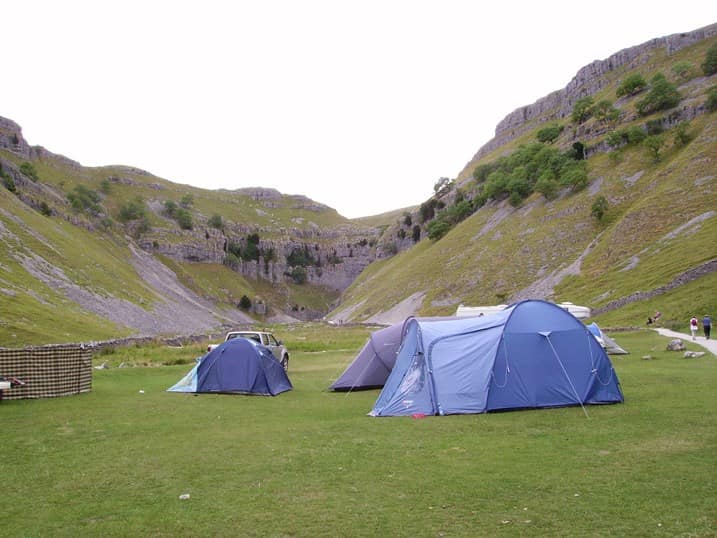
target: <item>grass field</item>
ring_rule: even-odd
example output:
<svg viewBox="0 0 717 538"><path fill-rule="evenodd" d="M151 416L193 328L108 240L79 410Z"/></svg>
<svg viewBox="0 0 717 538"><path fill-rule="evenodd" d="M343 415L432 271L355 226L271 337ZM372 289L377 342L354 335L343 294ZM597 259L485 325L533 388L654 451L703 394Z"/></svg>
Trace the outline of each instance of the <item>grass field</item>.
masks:
<svg viewBox="0 0 717 538"><path fill-rule="evenodd" d="M421 419L366 417L379 392L331 393L325 390L359 350L365 329L334 330L327 351L318 351L319 332L286 334L286 342L295 346L289 373L295 389L274 398L227 395L189 395L164 392L189 370L188 364L95 370L92 393L64 398L0 402L1 450L0 532L6 536L628 536L717 536L717 358L710 355L690 360L664 350L667 339L647 331L612 335L631 355L611 357L626 396L625 404L587 407L588 419L579 407ZM115 361L141 354L140 363L162 364L200 352L198 348L130 348L94 359Z"/></svg>

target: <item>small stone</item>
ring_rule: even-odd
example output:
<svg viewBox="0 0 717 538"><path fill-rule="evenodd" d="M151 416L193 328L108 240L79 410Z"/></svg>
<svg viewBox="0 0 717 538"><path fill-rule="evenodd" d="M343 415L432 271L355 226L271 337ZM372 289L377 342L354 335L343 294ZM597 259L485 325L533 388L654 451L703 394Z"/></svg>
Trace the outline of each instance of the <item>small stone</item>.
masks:
<svg viewBox="0 0 717 538"><path fill-rule="evenodd" d="M190 499L190 494L188 493L184 493L179 496L180 501L181 500L186 500Z"/></svg>

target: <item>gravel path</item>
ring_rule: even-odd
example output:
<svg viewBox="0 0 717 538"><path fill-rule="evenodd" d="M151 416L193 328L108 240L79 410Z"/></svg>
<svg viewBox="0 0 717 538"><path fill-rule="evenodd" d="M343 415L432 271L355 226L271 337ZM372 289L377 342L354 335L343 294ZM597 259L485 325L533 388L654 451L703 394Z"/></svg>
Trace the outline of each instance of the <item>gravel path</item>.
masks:
<svg viewBox="0 0 717 538"><path fill-rule="evenodd" d="M664 336L680 339L693 342L705 348L710 351L713 355L717 356L717 340L712 339L706 340L704 336L697 336L695 341L693 341L691 335L677 332L663 328L655 328L654 330Z"/></svg>

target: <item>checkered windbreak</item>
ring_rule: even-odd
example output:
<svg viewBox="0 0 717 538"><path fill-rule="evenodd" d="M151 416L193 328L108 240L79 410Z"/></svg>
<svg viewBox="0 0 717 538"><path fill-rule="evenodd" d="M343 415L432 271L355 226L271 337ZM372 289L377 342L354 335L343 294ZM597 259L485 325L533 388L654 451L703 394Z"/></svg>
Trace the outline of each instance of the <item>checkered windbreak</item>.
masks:
<svg viewBox="0 0 717 538"><path fill-rule="evenodd" d="M8 349L0 348L0 376L16 378L26 383L22 386L16 386L2 391L2 398L8 400L55 397L76 394L90 391L92 382L92 349L86 346L73 344L73 345L30 347L19 349Z"/></svg>

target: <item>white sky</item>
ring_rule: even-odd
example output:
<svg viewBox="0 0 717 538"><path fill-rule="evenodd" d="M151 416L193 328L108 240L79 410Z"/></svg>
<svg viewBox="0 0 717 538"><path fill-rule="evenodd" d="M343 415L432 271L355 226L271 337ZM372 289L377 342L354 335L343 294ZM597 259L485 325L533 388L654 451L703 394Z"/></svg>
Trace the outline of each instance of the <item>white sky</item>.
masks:
<svg viewBox="0 0 717 538"><path fill-rule="evenodd" d="M496 124L510 112L566 85L582 66L653 38L689 31L717 22L717 3L700 0L605 1L589 3L570 1L351 0L155 1L0 0L2 60L0 115L20 123L27 141L91 166L122 164L142 168L171 181L207 188L273 187L287 194L303 194L350 217L366 216L425 202L439 177L454 178L482 145L492 138Z"/></svg>

